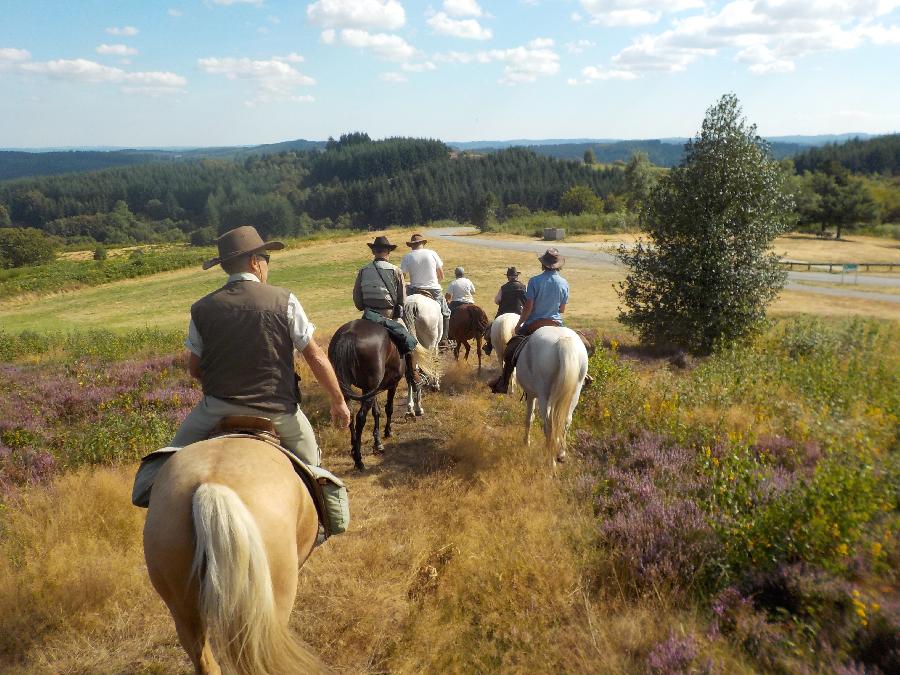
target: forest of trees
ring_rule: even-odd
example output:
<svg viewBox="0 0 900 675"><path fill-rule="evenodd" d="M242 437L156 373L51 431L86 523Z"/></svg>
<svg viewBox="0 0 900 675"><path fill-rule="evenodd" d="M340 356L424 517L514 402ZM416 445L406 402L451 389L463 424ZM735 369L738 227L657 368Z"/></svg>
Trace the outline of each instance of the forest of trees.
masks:
<svg viewBox="0 0 900 675"><path fill-rule="evenodd" d="M183 239L202 229L206 238L242 223L254 223L265 236L300 234L325 227L381 228L442 219L470 220L478 205L491 198L499 205L515 203L533 210L556 209L563 192L576 185L585 185L600 197L623 190L624 172L620 169L599 170L576 163L545 158L527 150L514 148L482 156L456 156L440 141L400 138L374 142L364 134L349 134L329 143L325 151L287 152L238 160L207 160L145 165L93 172L0 182L0 204L13 224L36 228L70 242L91 241L114 244L132 241L162 241Z"/></svg>
<svg viewBox="0 0 900 675"><path fill-rule="evenodd" d="M830 162L836 162L853 173L870 174L881 174L891 176L900 175L900 134L893 134L866 140L853 139L841 144L830 144L820 148L814 148L798 155L793 160L799 174L808 171L822 171Z"/></svg>

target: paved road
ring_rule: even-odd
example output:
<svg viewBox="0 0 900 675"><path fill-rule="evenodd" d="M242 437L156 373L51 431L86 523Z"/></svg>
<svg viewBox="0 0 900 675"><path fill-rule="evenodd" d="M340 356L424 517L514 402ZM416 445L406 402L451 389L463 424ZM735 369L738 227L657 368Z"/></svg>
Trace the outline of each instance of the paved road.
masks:
<svg viewBox="0 0 900 675"><path fill-rule="evenodd" d="M785 290L839 297L846 297L900 303L900 294L893 294L855 290L851 288L836 288L812 286L802 282L840 283L840 275L820 272L795 272L788 272L788 281L785 286ZM471 236L461 236L477 231L473 228L461 227L432 229L425 234L432 238L451 240L456 243L506 250L527 251L542 253L548 246L548 242L509 241ZM563 256L597 267L611 267L618 264L614 256L606 252L557 243L557 247ZM900 288L900 274L895 277L863 274L858 276L858 285L895 288Z"/></svg>

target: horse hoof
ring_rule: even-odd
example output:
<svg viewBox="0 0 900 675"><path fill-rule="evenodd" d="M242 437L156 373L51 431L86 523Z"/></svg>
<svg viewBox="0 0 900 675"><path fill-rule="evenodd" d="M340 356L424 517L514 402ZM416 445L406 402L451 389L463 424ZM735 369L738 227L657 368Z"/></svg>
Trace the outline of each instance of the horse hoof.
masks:
<svg viewBox="0 0 900 675"><path fill-rule="evenodd" d="M411 418L415 416L415 415L412 411L408 411L405 413L405 417L407 418Z"/></svg>
<svg viewBox="0 0 900 675"><path fill-rule="evenodd" d="M424 411L423 410L419 410L415 412L415 416L418 417L422 416L424 413Z"/></svg>
<svg viewBox="0 0 900 675"><path fill-rule="evenodd" d="M566 459L566 454L567 453L563 452L556 456L556 462L560 463L564 463Z"/></svg>
<svg viewBox="0 0 900 675"><path fill-rule="evenodd" d="M382 455L386 452L383 445L378 445L373 448L373 454L376 455Z"/></svg>
<svg viewBox="0 0 900 675"><path fill-rule="evenodd" d="M367 469L366 468L363 462L359 461L360 462L355 462L355 467L359 472L363 472Z"/></svg>

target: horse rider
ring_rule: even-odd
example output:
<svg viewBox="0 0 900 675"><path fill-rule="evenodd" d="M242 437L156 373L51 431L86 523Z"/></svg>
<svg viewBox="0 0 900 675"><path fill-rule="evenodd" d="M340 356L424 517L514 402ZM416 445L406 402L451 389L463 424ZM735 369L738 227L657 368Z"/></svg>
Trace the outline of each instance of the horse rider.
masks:
<svg viewBox="0 0 900 675"><path fill-rule="evenodd" d="M269 251L284 249L284 244L276 241L264 242L253 226L240 226L217 237L218 255L203 264L204 271L219 264L228 276L226 284L192 304L187 341L189 374L201 382L203 397L182 422L170 444L179 448L206 439L223 417L234 415L263 417L271 420L284 447L306 464L318 466L322 457L311 425L299 407L299 379L294 370L294 350L301 354L319 383L329 396L331 419L340 428L349 427L350 413L327 355L313 338L314 326L308 319L296 296L290 290L267 284L270 266ZM154 476L162 465L161 461L142 465L138 472L152 471Z"/></svg>
<svg viewBox="0 0 900 675"><path fill-rule="evenodd" d="M448 346L450 308L441 290L440 281L444 279L443 262L435 250L424 248L428 240L416 232L406 244L413 250L403 256L401 262L400 269L409 279L408 294L420 293L428 296L440 303L443 320L441 346Z"/></svg>
<svg viewBox="0 0 900 675"><path fill-rule="evenodd" d="M455 279L448 285L445 297L448 301L448 305L451 313L458 307L464 304L474 304L475 285L469 279L465 277L465 271L463 267L456 267L454 271Z"/></svg>
<svg viewBox="0 0 900 675"><path fill-rule="evenodd" d="M373 261L359 270L353 288L353 300L356 308L364 311L363 318L378 323L387 329L393 341L406 361L407 375L415 386L421 384L414 358L417 341L409 332L405 325L401 322L406 295L402 275L399 268L387 261L389 254L398 247L390 242L386 236L377 236L373 243L367 243L374 256Z"/></svg>
<svg viewBox="0 0 900 675"><path fill-rule="evenodd" d="M513 266L507 268L506 274L507 282L501 286L494 298L494 302L499 306L494 319L505 313L513 313L521 315L525 305L526 286L518 280L520 272ZM491 327L490 324L485 332L485 353L490 354L493 348L490 335Z"/></svg>
<svg viewBox="0 0 900 675"><path fill-rule="evenodd" d="M568 282L558 273L564 263L564 259L556 248L549 248L538 259L542 267L542 273L530 278L525 293L525 303L515 334L507 344L504 356L504 366L501 376L491 386L493 393L508 393L509 380L515 367L516 360L528 336L538 329L545 326L564 326L562 315L566 312L569 296ZM593 347L583 334L578 334L585 344L589 354L593 352Z"/></svg>

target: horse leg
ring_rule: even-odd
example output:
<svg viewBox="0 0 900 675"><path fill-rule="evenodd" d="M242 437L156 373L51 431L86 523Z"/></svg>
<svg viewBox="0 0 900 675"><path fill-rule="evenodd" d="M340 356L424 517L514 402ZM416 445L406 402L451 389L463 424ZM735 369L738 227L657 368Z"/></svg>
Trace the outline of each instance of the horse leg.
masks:
<svg viewBox="0 0 900 675"><path fill-rule="evenodd" d="M420 385L420 386L416 388L414 392L415 402L415 416L422 416L424 411L423 410L421 403L423 392L424 387Z"/></svg>
<svg viewBox="0 0 900 675"><path fill-rule="evenodd" d="M535 413L535 406L536 400L533 396L526 394L526 400L525 404L526 408L525 425L525 442L526 446L530 445L530 435Z"/></svg>
<svg viewBox="0 0 900 675"><path fill-rule="evenodd" d="M392 414L393 414L394 399L396 391L396 386L387 390L387 398L385 406L385 412L386 420L384 430L384 438L389 438L392 436L391 427Z"/></svg>
<svg viewBox="0 0 900 675"><path fill-rule="evenodd" d="M471 348L469 344L468 339L467 339L463 341L463 344L465 348L465 353L464 358L467 362L470 354Z"/></svg>
<svg viewBox="0 0 900 675"><path fill-rule="evenodd" d="M370 405L370 402L364 401L360 403L360 407L356 415L355 424L352 435L352 455L356 468L362 472L366 469L361 457L361 444L362 434Z"/></svg>
<svg viewBox="0 0 900 675"><path fill-rule="evenodd" d="M373 454L384 454L384 447L381 438L380 420L381 414L381 409L380 404L376 397L373 401L372 407L372 411L374 423L373 436L374 441L373 450Z"/></svg>
<svg viewBox="0 0 900 675"><path fill-rule="evenodd" d="M476 337L476 348L478 360L478 373L480 374L482 367L482 334L477 332Z"/></svg>
<svg viewBox="0 0 900 675"><path fill-rule="evenodd" d="M415 389L412 383L408 377L406 381L407 387L407 405L406 416L410 417L414 415L414 403Z"/></svg>
<svg viewBox="0 0 900 675"><path fill-rule="evenodd" d="M462 341L461 340L457 340L453 352L454 350L454 357L457 362L459 358L460 349L462 345Z"/></svg>
<svg viewBox="0 0 900 675"><path fill-rule="evenodd" d="M557 461L562 458L553 454L555 450L554 433L554 429L552 420L549 400L540 400L539 404L543 425L545 440L545 446L552 456L551 468L555 469Z"/></svg>

